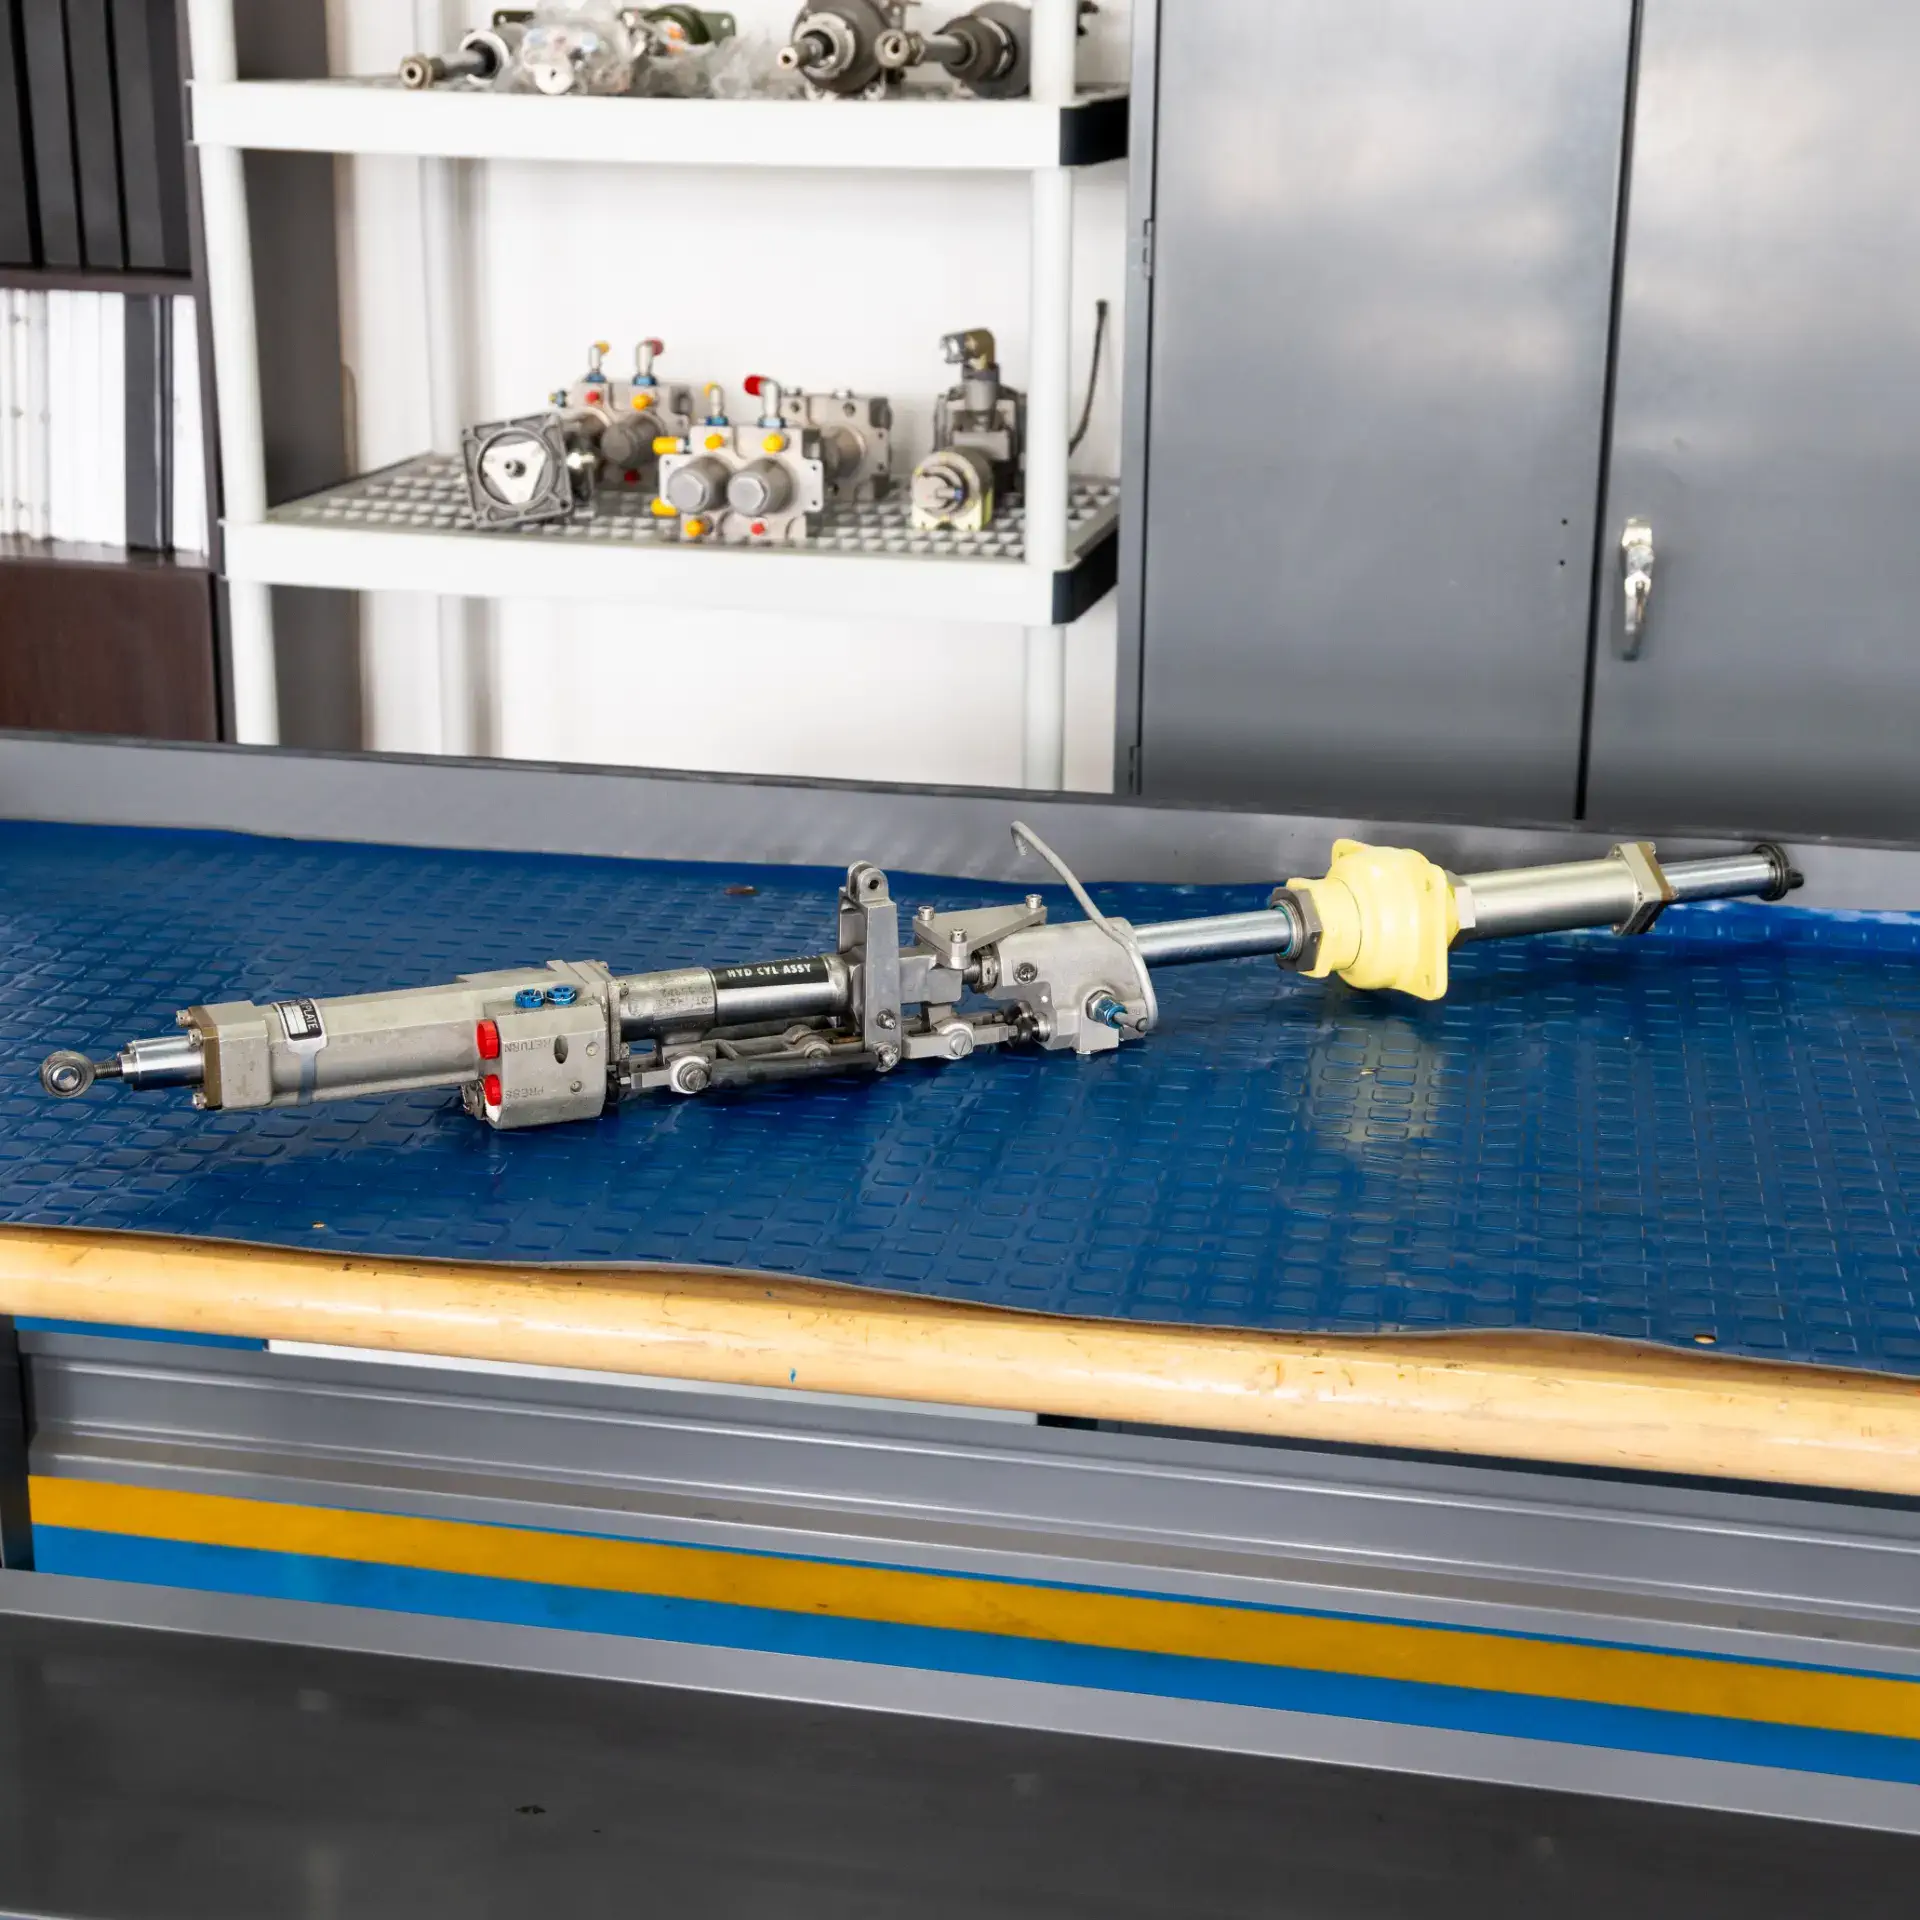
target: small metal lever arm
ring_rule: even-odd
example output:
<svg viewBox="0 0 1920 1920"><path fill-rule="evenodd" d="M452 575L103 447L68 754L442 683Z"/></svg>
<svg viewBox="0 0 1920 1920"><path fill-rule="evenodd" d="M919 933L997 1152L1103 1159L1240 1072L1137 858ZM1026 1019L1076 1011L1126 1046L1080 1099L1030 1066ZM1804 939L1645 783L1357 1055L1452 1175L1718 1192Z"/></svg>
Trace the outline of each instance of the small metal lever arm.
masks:
<svg viewBox="0 0 1920 1920"><path fill-rule="evenodd" d="M1626 661L1637 660L1642 650L1653 582L1655 559L1652 528L1647 521L1635 518L1626 521L1621 540L1622 581L1624 609L1618 657Z"/></svg>

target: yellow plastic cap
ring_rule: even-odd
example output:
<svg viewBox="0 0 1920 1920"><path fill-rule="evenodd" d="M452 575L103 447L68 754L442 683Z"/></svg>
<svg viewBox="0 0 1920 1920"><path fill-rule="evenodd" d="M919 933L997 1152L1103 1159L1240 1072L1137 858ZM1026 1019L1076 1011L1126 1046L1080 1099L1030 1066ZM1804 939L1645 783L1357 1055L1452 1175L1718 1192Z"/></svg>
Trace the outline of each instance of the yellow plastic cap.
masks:
<svg viewBox="0 0 1920 1920"><path fill-rule="evenodd" d="M1453 887L1444 871L1424 856L1409 849L1379 848L1344 839L1335 842L1329 871L1322 880L1291 879L1288 885L1309 895L1322 922L1321 948L1310 977L1337 974L1350 985L1361 990L1397 990L1429 1001L1443 998L1448 986L1447 952L1459 929Z"/></svg>
<svg viewBox="0 0 1920 1920"><path fill-rule="evenodd" d="M651 502L650 511L654 516L663 518L672 517L677 517L678 509L668 501L662 498L656 498Z"/></svg>
<svg viewBox="0 0 1920 1920"><path fill-rule="evenodd" d="M651 443L651 451L657 456L678 453L681 449L681 441L676 436L656 436Z"/></svg>
<svg viewBox="0 0 1920 1920"><path fill-rule="evenodd" d="M762 441L763 451L769 454L777 454L784 451L787 445L786 435L777 432L767 434Z"/></svg>
<svg viewBox="0 0 1920 1920"><path fill-rule="evenodd" d="M698 538L704 535L708 530L708 524L704 519L696 517L687 519L683 523L683 528L686 535L691 538Z"/></svg>
<svg viewBox="0 0 1920 1920"><path fill-rule="evenodd" d="M716 432L706 436L704 444L708 450L719 450L725 447L727 443L726 435Z"/></svg>

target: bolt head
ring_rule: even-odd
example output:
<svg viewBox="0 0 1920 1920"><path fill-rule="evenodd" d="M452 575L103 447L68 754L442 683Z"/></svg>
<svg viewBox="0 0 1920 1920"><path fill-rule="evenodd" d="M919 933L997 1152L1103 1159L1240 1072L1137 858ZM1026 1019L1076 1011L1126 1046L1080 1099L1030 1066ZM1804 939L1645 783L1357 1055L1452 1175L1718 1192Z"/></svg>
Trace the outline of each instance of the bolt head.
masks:
<svg viewBox="0 0 1920 1920"><path fill-rule="evenodd" d="M897 1049L890 1046L884 1046L877 1050L876 1059L877 1070L883 1073L892 1071L897 1065L900 1057Z"/></svg>
<svg viewBox="0 0 1920 1920"><path fill-rule="evenodd" d="M203 1111L208 1109L209 1103L208 1097L204 1092L196 1091L191 1095L191 1103L194 1109Z"/></svg>
<svg viewBox="0 0 1920 1920"><path fill-rule="evenodd" d="M876 1016L876 1024L883 1030L891 1031L897 1024L897 1017L891 1009L881 1009Z"/></svg>
<svg viewBox="0 0 1920 1920"><path fill-rule="evenodd" d="M1030 893L1025 898L1025 906L1032 911L1041 911L1044 907L1044 896L1037 893Z"/></svg>
<svg viewBox="0 0 1920 1920"><path fill-rule="evenodd" d="M191 1015L189 1010L184 1009L176 1011L175 1022L177 1028L185 1029L191 1025Z"/></svg>
<svg viewBox="0 0 1920 1920"><path fill-rule="evenodd" d="M1032 961L1023 961L1015 968L1015 979L1018 984L1032 984L1038 978L1038 968Z"/></svg>

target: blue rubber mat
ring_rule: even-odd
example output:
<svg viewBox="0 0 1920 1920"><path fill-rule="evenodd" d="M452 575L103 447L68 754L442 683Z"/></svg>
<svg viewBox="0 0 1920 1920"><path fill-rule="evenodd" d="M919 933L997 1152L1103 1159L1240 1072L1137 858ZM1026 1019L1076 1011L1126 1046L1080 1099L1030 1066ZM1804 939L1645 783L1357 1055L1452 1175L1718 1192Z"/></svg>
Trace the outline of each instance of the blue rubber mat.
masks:
<svg viewBox="0 0 1920 1920"><path fill-rule="evenodd" d="M1162 1028L1145 1043L1093 1060L1012 1050L950 1066L626 1106L600 1122L495 1136L438 1093L258 1114L195 1114L178 1092L53 1103L34 1078L44 1052L170 1031L174 1010L193 1001L374 990L555 957L604 959L625 970L782 957L831 947L836 873L332 846L203 834L10 825L0 840L0 1219L357 1251L525 1262L682 1262L758 1270L1074 1314L1299 1330L1533 1329L1600 1333L1920 1375L1920 919L1739 905L1675 909L1646 940L1571 935L1461 950L1449 999L1432 1006L1289 978L1258 959L1159 974ZM1102 887L1102 904L1140 921L1253 907L1260 888ZM894 876L903 904L968 905L1010 889Z"/></svg>

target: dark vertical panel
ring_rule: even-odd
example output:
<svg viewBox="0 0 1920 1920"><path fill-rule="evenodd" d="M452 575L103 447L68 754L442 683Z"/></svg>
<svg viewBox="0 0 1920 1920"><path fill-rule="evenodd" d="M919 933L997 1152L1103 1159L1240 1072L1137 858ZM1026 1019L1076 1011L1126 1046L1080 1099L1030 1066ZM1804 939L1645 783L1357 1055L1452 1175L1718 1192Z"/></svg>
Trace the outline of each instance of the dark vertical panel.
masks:
<svg viewBox="0 0 1920 1920"><path fill-rule="evenodd" d="M127 265L133 269L160 270L176 264L168 259L163 186L168 175L180 173L184 160L175 133L169 129L166 146L162 142L158 105L167 77L156 71L155 26L166 29L162 40L170 39L170 6L160 6L161 19L156 22L154 0L112 0L111 12L116 99L118 104Z"/></svg>
<svg viewBox="0 0 1920 1920"><path fill-rule="evenodd" d="M19 0L0 0L0 266L27 266L38 262L30 132L26 109L24 59Z"/></svg>
<svg viewBox="0 0 1920 1920"><path fill-rule="evenodd" d="M1589 812L1594 818L1906 841L1920 834L1920 657L1914 612L1920 605L1920 388L1915 356L1920 344L1920 122L1920 9L1879 0L1831 0L1816 10L1729 0L1661 0L1645 9L1621 306L1616 400L1590 743ZM1629 519L1649 522L1657 560L1638 657L1626 658L1620 538Z"/></svg>
<svg viewBox="0 0 1920 1920"><path fill-rule="evenodd" d="M1148 798L1410 816L1570 818L1578 782L1631 0L1165 0L1159 49L1148 493L1144 518L1143 792ZM1215 394L1233 391L1235 425L1223 434Z"/></svg>
<svg viewBox="0 0 1920 1920"><path fill-rule="evenodd" d="M76 268L83 265L76 164L74 155L65 14L61 0L19 0L34 162L34 172L42 263L50 267Z"/></svg>
<svg viewBox="0 0 1920 1920"><path fill-rule="evenodd" d="M129 296L125 303L125 410L127 546L156 553L169 547L172 522L172 465L173 308L170 296Z"/></svg>
<svg viewBox="0 0 1920 1920"><path fill-rule="evenodd" d="M88 268L114 270L127 266L121 191L121 167L108 0L66 0L68 53L83 251Z"/></svg>
<svg viewBox="0 0 1920 1920"><path fill-rule="evenodd" d="M274 369L266 418L267 494L277 504L336 483L348 473L341 371L340 301L335 244L334 163L326 155L255 153L247 160L247 190L253 244L256 309L264 362ZM282 741L293 746L353 748L361 744L360 673L357 601L346 593L277 588L273 595ZM321 0L236 0L238 70L245 79L309 78L327 72L326 19Z"/></svg>
<svg viewBox="0 0 1920 1920"><path fill-rule="evenodd" d="M24 1377L13 1319L0 1315L0 1568L25 1571L33 1566L32 1535L28 1497L27 1424Z"/></svg>

